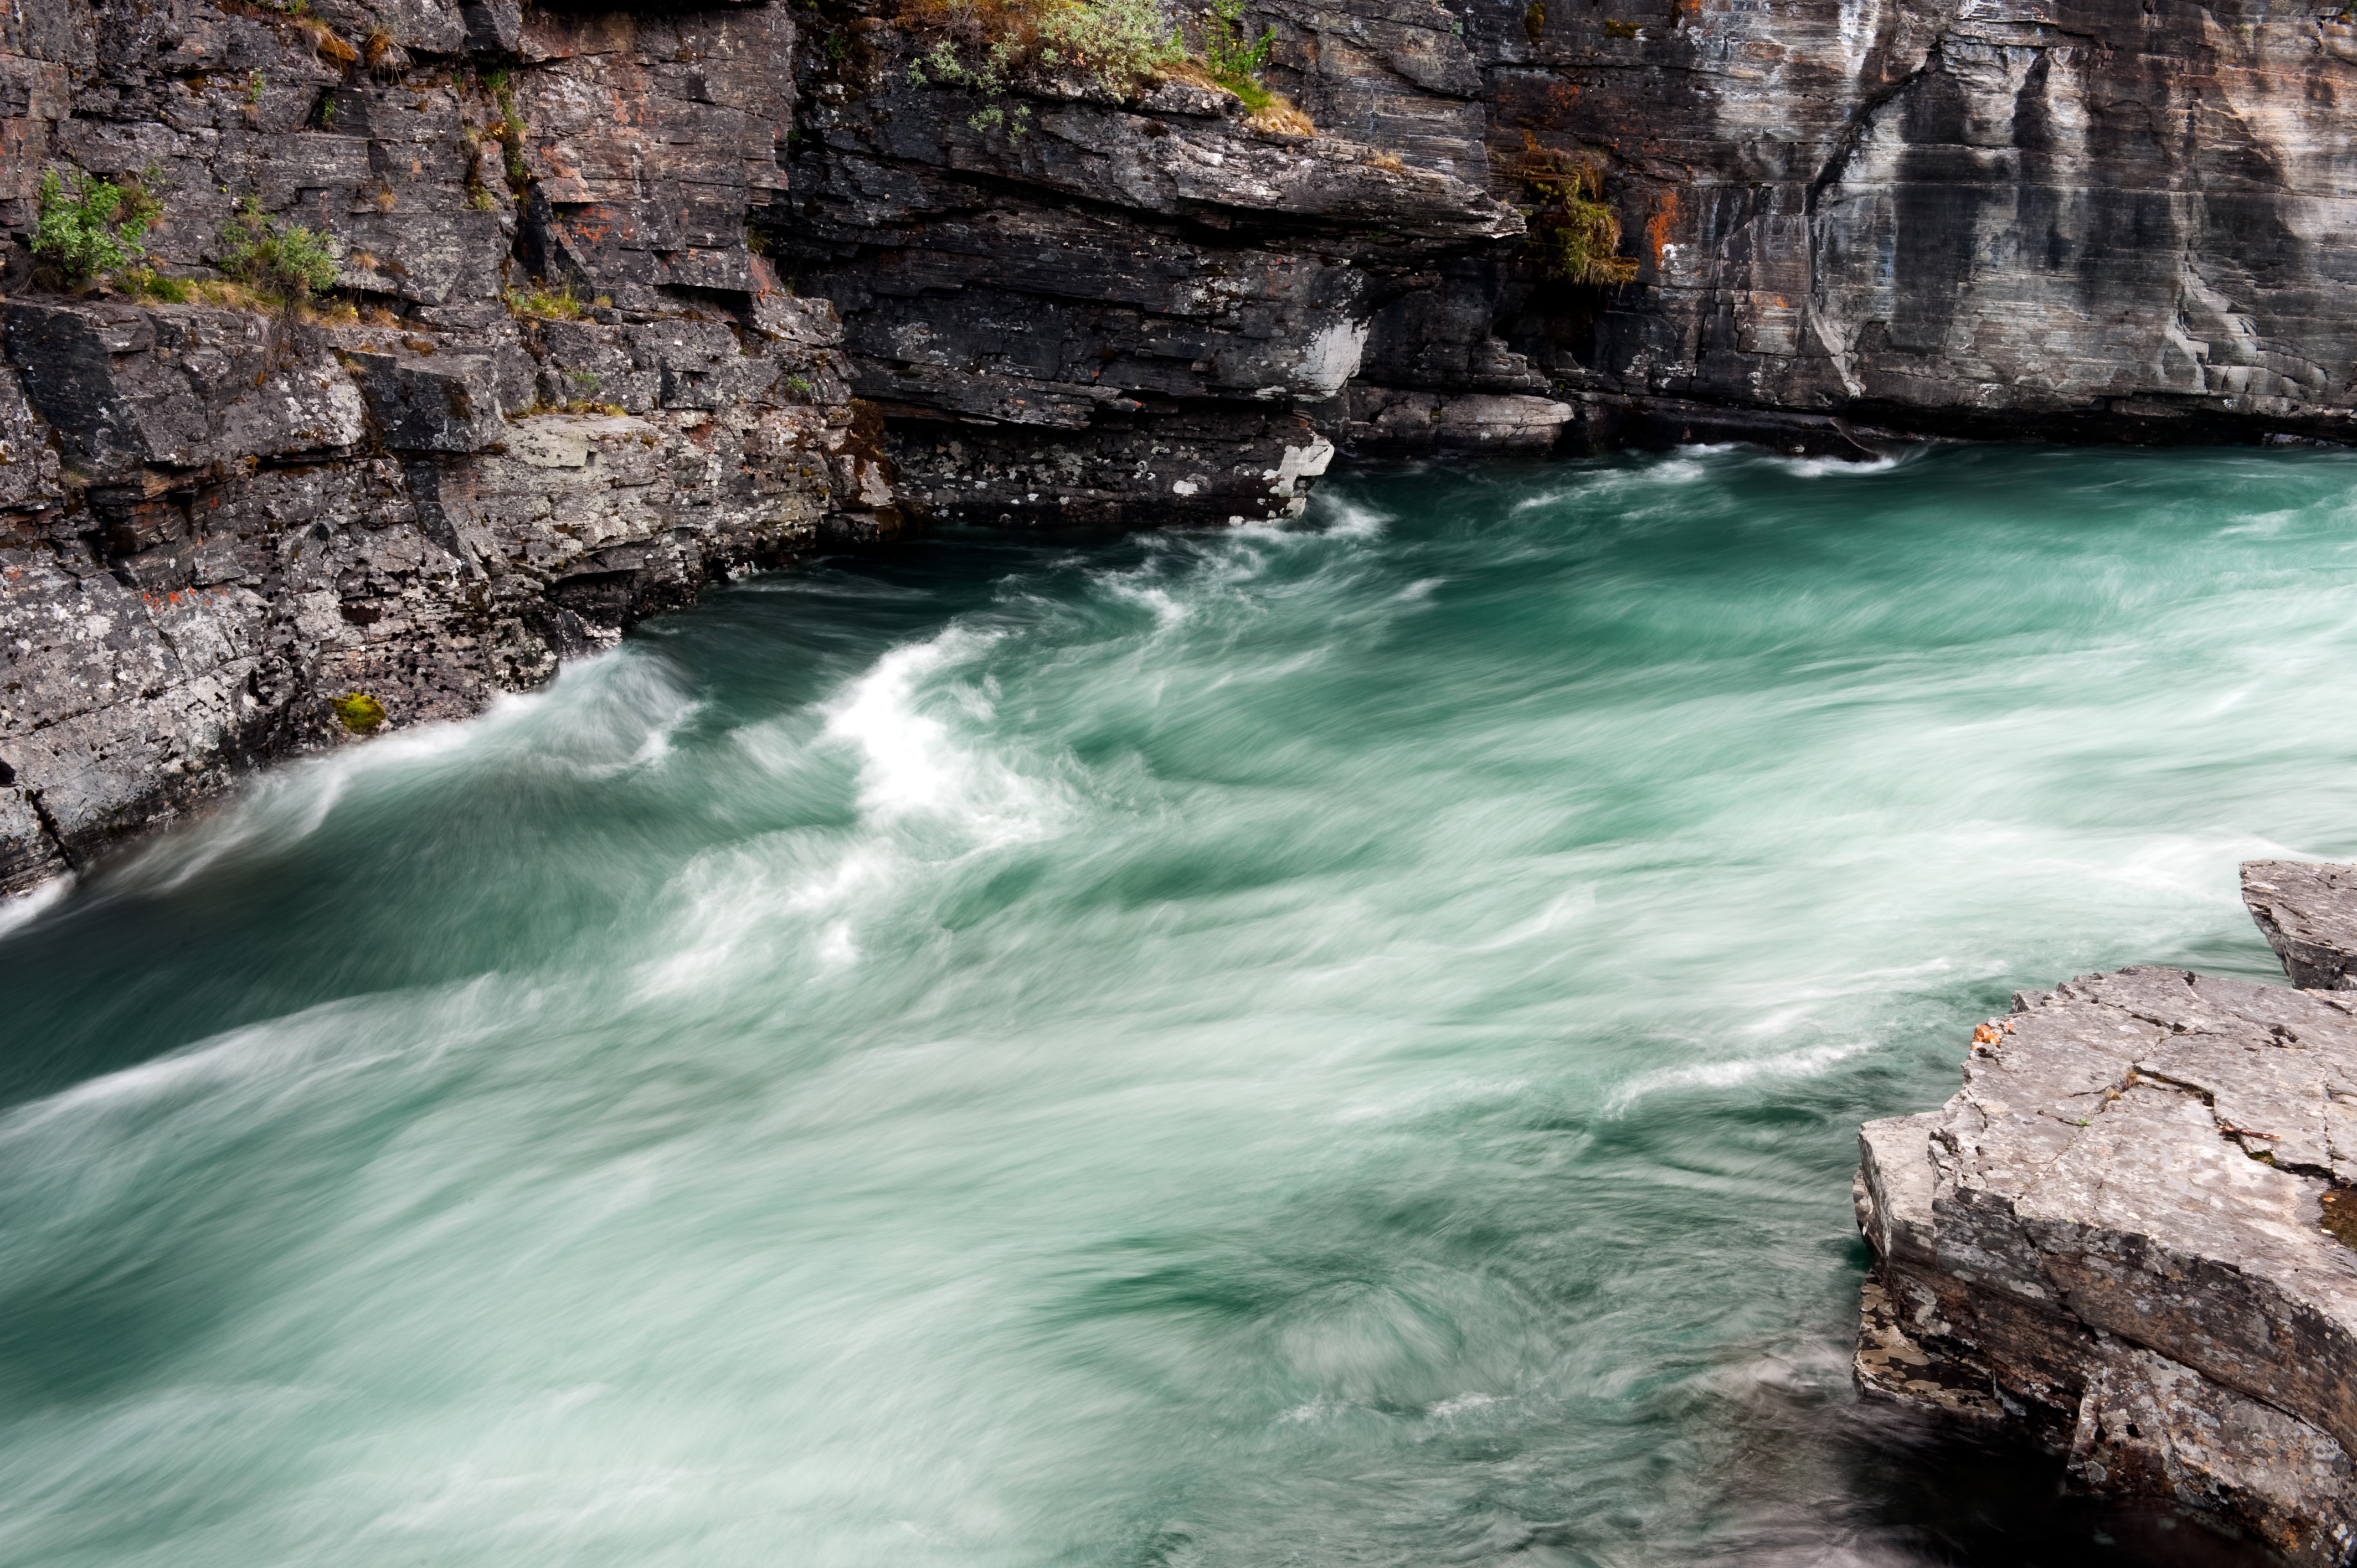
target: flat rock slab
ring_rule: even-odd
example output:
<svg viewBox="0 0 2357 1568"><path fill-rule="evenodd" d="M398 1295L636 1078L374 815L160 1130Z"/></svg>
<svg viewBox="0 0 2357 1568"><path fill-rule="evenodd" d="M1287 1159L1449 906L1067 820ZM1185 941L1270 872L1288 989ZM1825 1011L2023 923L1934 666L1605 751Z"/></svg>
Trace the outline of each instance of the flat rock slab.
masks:
<svg viewBox="0 0 2357 1568"><path fill-rule="evenodd" d="M1960 1091L1938 1111L1866 1124L1857 1193L1859 1221L1879 1261L1863 1302L1856 1377L1867 1393L2037 1433L2070 1454L2073 1477L2093 1489L2169 1498L2258 1537L2299 1563L2346 1564L2357 1547L2357 1194L2340 1224L2341 1196L2357 1177L2357 991L2288 989L2164 968L2132 968L2016 996L2012 1014L1976 1029ZM2262 927L2314 950L2340 897L2357 901L2357 869L2256 863L2244 871Z"/></svg>
<svg viewBox="0 0 2357 1568"><path fill-rule="evenodd" d="M2357 866L2272 861L2244 863L2241 869L2244 898L2254 918L2297 986L2317 989L2357 989Z"/></svg>

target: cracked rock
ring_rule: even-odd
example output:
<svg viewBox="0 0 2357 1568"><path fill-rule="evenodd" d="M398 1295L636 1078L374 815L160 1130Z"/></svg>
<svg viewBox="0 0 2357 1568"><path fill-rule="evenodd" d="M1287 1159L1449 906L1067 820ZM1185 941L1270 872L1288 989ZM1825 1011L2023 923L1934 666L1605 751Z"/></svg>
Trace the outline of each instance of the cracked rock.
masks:
<svg viewBox="0 0 2357 1568"><path fill-rule="evenodd" d="M1867 1394L2032 1431L2069 1453L2072 1476L2090 1488L2168 1498L2263 1539L2297 1563L2342 1565L2357 1544L2357 1503L2349 1455L2357 1446L2357 1254L2327 1222L2357 1155L2357 996L2135 967L2016 996L2013 1013L1977 1030L1959 1091L1940 1111L1867 1123L1856 1194L1860 1225L1878 1257L1863 1302L1856 1377ZM2298 920L2313 919L2336 868L2260 863L2244 868L2255 915L2272 938L2287 916L2260 909L2282 889L2301 889Z"/></svg>

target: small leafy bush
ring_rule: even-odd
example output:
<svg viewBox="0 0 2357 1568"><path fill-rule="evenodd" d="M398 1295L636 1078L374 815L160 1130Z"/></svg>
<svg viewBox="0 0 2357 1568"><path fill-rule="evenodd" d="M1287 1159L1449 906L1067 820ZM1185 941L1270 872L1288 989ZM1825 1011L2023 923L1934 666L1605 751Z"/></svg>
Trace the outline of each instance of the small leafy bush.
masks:
<svg viewBox="0 0 2357 1568"><path fill-rule="evenodd" d="M1142 82L1186 57L1180 34L1155 0L1070 0L1043 17L1039 32L1048 42L1048 63L1056 64L1068 58L1107 91L1125 96Z"/></svg>
<svg viewBox="0 0 2357 1568"><path fill-rule="evenodd" d="M221 270L263 297L292 308L307 303L312 295L332 287L339 269L323 236L299 224L281 226L262 210L258 198L248 195L221 231L217 260Z"/></svg>
<svg viewBox="0 0 2357 1568"><path fill-rule="evenodd" d="M38 190L38 219L30 247L34 255L63 282L71 286L125 269L145 254L141 241L162 215L162 203L149 188L158 178L153 165L139 176L126 177L120 182L100 179L77 167L61 177L57 169L44 169Z"/></svg>
<svg viewBox="0 0 2357 1568"><path fill-rule="evenodd" d="M900 19L932 40L907 70L910 82L963 88L981 93L986 102L968 121L977 129L1003 129L1013 138L1028 127L1028 107L1004 108L995 101L1044 71L1075 70L1098 91L1126 100L1157 80L1176 77L1230 92L1243 103L1254 126L1296 134L1316 134L1306 116L1265 86L1261 78L1275 38L1273 26L1254 38L1242 24L1246 0L1213 0L1194 24L1203 46L1200 58L1189 53L1185 31L1160 0L901 0Z"/></svg>
<svg viewBox="0 0 2357 1568"><path fill-rule="evenodd" d="M1257 40L1251 39L1242 22L1245 0L1211 0L1209 10L1202 15L1200 25L1203 44L1203 62L1211 74L1234 91L1240 83L1260 88L1259 74L1265 70L1275 38L1275 27L1269 27Z"/></svg>
<svg viewBox="0 0 2357 1568"><path fill-rule="evenodd" d="M934 35L931 45L908 70L910 82L966 88L995 101L1036 70L1071 68L1107 93L1125 98L1186 57L1179 32L1158 0L905 0L901 18ZM969 122L978 129L1003 129L1018 137L1028 126L1028 106L1007 111L989 102Z"/></svg>

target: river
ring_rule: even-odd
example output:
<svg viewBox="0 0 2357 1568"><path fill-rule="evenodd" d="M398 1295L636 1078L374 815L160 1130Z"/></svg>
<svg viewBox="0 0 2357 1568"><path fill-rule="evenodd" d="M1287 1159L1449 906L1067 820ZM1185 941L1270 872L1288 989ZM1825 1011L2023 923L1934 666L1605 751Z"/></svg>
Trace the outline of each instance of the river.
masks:
<svg viewBox="0 0 2357 1568"><path fill-rule="evenodd" d="M1718 448L1551 465L1360 469L1329 484L1297 525L1066 541L959 532L740 581L471 724L395 734L269 773L205 822L124 854L79 888L0 916L0 1560L16 1565L1088 1565L2240 1563L2237 1549L2166 1514L2061 1498L2053 1466L1858 1404L1846 1369L1864 1252L1849 1216L1856 1123L1944 1100L1972 1026L2019 988L2136 961L2280 979L2235 896L2238 858L2357 853L2357 458L2331 454L1958 448L1859 468Z"/></svg>

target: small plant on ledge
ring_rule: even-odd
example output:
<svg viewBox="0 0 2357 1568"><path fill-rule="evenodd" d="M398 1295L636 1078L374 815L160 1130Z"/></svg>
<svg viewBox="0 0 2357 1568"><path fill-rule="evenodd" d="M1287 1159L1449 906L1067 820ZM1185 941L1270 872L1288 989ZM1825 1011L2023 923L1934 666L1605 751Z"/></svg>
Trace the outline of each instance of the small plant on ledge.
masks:
<svg viewBox="0 0 2357 1568"><path fill-rule="evenodd" d="M356 735L368 735L382 727L388 715L380 702L368 693L351 692L339 698L331 699L332 710L346 730Z"/></svg>
<svg viewBox="0 0 2357 1568"><path fill-rule="evenodd" d="M1028 129L1028 106L1004 109L996 102L1029 75L1076 70L1091 86L1115 98L1131 99L1162 80L1182 80L1230 93L1243 103L1253 126L1296 134L1316 134L1307 116L1266 87L1262 76L1275 36L1273 26L1254 39L1242 24L1246 0L1213 0L1194 24L1203 46L1200 55L1189 54L1184 28L1158 0L902 0L899 19L932 40L907 70L911 83L967 89L981 93L986 102L968 121L977 130L1005 130L1012 140Z"/></svg>
<svg viewBox="0 0 2357 1568"><path fill-rule="evenodd" d="M299 224L280 225L263 211L258 197L248 195L221 231L217 262L222 272L253 292L259 303L279 306L290 314L333 286L339 269L323 236Z"/></svg>
<svg viewBox="0 0 2357 1568"><path fill-rule="evenodd" d="M542 280L534 279L531 288L520 291L511 289L505 292L504 301L511 315L520 317L568 321L580 320L585 313L585 306L576 295L569 279L552 291Z"/></svg>
<svg viewBox="0 0 2357 1568"><path fill-rule="evenodd" d="M1202 47L1200 67L1202 78L1234 95L1247 111L1247 124L1260 130L1299 135L1315 135L1315 125L1295 105L1265 86L1264 75L1275 38L1275 28L1271 25L1254 40L1242 22L1246 0L1211 0L1210 7L1198 20Z"/></svg>
<svg viewBox="0 0 2357 1568"><path fill-rule="evenodd" d="M77 167L63 177L54 168L44 170L38 189L38 219L29 249L54 282L72 288L130 267L145 255L141 242L163 214L163 204L151 189L158 178L153 164L139 175L122 177L120 183L98 178Z"/></svg>

